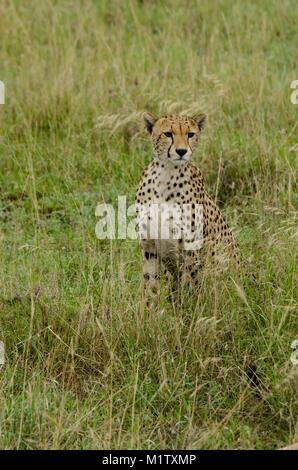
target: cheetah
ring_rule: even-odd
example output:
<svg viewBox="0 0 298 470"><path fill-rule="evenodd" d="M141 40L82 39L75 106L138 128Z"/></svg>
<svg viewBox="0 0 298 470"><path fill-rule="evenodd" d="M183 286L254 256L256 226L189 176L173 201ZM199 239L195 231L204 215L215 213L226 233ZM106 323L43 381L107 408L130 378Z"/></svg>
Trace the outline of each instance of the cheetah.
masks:
<svg viewBox="0 0 298 470"><path fill-rule="evenodd" d="M219 209L205 190L204 181L201 171L191 160L207 118L205 114L199 114L192 118L182 115L169 115L159 118L147 111L143 116L145 126L151 137L154 154L154 158L143 173L135 196L136 218L136 226L143 256L143 275L146 285L150 291L156 292L156 284L162 272L170 275L181 275L185 282L198 284L198 270L205 264L207 259L214 259L222 247L229 247L228 253L232 252L238 266L240 262L239 248L231 230L225 220ZM161 230L167 221L168 237L161 236ZM157 212L151 211L153 207L163 208ZM179 214L178 219L173 216L174 211ZM169 206L172 210L166 210Z"/></svg>

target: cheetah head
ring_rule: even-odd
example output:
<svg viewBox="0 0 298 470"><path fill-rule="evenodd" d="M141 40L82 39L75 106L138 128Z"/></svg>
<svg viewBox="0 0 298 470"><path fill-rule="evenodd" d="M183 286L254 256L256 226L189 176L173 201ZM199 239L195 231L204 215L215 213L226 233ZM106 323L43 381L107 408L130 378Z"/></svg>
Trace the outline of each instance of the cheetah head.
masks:
<svg viewBox="0 0 298 470"><path fill-rule="evenodd" d="M155 156L161 160L170 162L175 165L183 165L190 159L197 145L198 139L206 121L206 114L199 114L192 118L181 115L167 115L164 117L159 118L148 112L145 112L143 116L146 128L151 135L152 142Z"/></svg>

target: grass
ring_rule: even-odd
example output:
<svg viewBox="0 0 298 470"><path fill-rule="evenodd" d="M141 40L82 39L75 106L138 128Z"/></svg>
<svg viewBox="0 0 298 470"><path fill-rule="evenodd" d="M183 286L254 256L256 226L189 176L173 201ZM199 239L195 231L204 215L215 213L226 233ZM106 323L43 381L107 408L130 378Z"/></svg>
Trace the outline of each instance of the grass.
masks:
<svg viewBox="0 0 298 470"><path fill-rule="evenodd" d="M297 107L290 102L291 81L297 78L296 60L297 30L297 1L129 1L53 0L24 2L4 0L0 6L0 78L6 85L6 104L0 107L0 163L1 167L0 260L0 336L6 347L6 363L0 367L0 448L5 449L126 449L275 449L297 440L297 369L290 360L292 342L297 335L296 267L295 263L297 198L295 182L297 142ZM97 240L95 236L95 207L104 200L116 205L118 195L126 195L131 204L142 172L152 157L151 147L141 122L141 113L146 109L160 115L167 112L208 113L208 122L194 160L203 172L210 195L218 194L218 203L235 231L245 258L252 257L256 283L244 277L235 283L232 276L205 274L199 295L187 298L184 305L172 306L165 298L155 312L147 312L143 305L140 247L135 240Z"/></svg>

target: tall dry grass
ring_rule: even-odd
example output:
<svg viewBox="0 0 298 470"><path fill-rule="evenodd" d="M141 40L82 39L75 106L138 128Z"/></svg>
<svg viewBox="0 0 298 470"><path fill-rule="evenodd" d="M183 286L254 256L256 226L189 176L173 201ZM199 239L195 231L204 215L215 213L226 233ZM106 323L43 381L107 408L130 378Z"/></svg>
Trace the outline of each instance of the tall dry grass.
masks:
<svg viewBox="0 0 298 470"><path fill-rule="evenodd" d="M0 336L6 347L6 364L0 367L0 448L50 448L134 448L272 449L297 441L297 368L291 363L291 344L297 334L296 254L296 194L297 108L290 102L290 82L296 78L297 2L291 1L98 1L52 0L24 2L3 0L0 5L0 78L6 85L6 104L0 107L1 137L0 281L1 285ZM252 257L256 283L244 276L235 284L232 276L204 274L199 295L186 298L182 305L172 305L163 294L159 310L149 313L143 305L140 252L136 241L95 239L95 206L103 200L116 204L119 193L132 201L143 168L152 159L150 144L142 128L140 114L147 109L158 114L169 112L206 112L209 118L195 160L205 177L209 194L214 195L235 231L245 258Z"/></svg>

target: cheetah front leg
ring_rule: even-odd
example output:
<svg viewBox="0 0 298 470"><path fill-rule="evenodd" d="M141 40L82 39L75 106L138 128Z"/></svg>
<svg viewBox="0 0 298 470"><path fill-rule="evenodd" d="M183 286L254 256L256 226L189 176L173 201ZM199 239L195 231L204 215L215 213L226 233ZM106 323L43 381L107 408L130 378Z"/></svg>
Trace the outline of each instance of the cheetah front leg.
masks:
<svg viewBox="0 0 298 470"><path fill-rule="evenodd" d="M143 276L145 284L145 297L146 303L148 308L156 306L160 296L160 260L157 255L158 254L142 249L143 261Z"/></svg>

